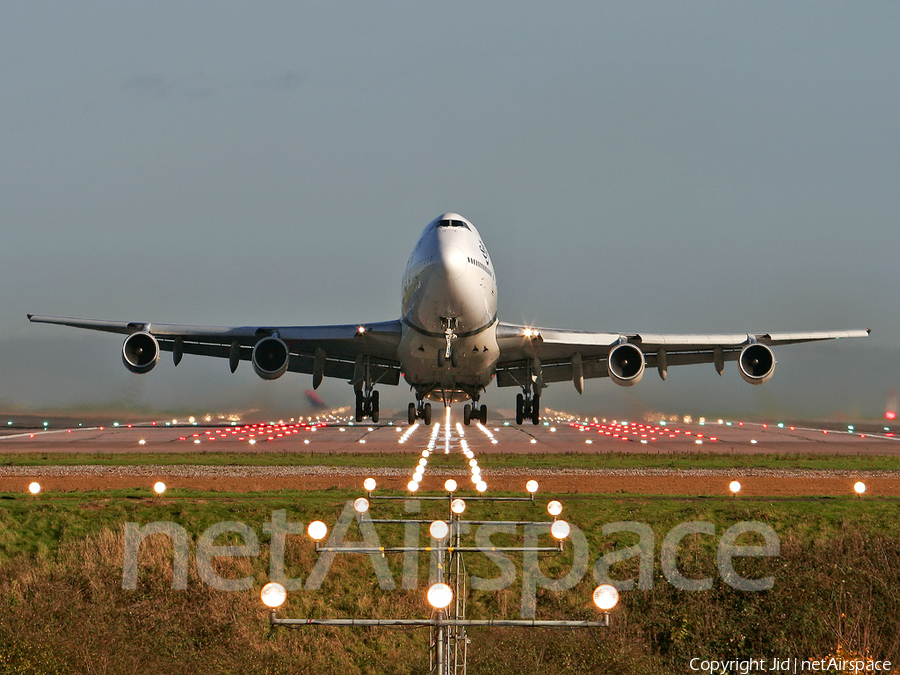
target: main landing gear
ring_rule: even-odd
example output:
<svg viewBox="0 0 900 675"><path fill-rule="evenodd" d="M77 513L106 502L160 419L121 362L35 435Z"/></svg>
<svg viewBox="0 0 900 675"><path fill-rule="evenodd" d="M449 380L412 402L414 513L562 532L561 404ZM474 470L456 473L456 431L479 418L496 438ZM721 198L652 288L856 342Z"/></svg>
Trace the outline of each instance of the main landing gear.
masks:
<svg viewBox="0 0 900 675"><path fill-rule="evenodd" d="M432 416L432 407L431 403L427 403L420 399L419 398L418 403L410 403L408 407L408 424L413 425L417 419L422 419L425 425L427 426L431 424Z"/></svg>
<svg viewBox="0 0 900 675"><path fill-rule="evenodd" d="M527 419L531 420L532 424L538 425L540 417L540 396L537 394L532 395L530 391L526 390L523 394L518 394L516 400L516 423L520 425Z"/></svg>
<svg viewBox="0 0 900 675"><path fill-rule="evenodd" d="M482 405L479 407L474 401L473 404L466 404L464 408L464 425L469 426L471 421L479 422L483 425L487 425L487 405Z"/></svg>

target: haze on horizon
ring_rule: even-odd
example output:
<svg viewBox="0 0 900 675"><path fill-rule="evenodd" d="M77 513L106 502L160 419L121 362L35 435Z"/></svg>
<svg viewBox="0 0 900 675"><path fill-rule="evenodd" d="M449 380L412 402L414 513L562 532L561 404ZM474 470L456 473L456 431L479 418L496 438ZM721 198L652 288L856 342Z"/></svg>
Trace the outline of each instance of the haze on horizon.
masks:
<svg viewBox="0 0 900 675"><path fill-rule="evenodd" d="M167 353L152 374L134 377L120 363L121 338L27 323L26 313L217 325L350 323L398 318L401 271L419 232L441 211L458 211L478 226L498 270L500 320L566 328L666 332L726 332L873 328L871 339L779 348L773 381L751 388L729 363L721 379L710 365L672 369L664 384L651 372L632 390L591 379L582 398L566 383L551 385L542 402L552 409L617 414L649 409L685 413L877 417L900 380L900 314L897 310L900 206L900 64L895 57L900 8L892 4L791 3L712 5L703 3L421 4L175 3L123 4L108 1L52 5L9 3L0 6L0 157L0 282L0 408L287 409L302 405L311 377L288 374L277 382L261 382L246 363L232 376L225 362L188 356L176 370ZM353 400L347 384L328 380L319 391L332 406ZM512 409L515 390L490 388L483 399L491 409ZM383 408L404 406L411 396L404 386L382 388Z"/></svg>

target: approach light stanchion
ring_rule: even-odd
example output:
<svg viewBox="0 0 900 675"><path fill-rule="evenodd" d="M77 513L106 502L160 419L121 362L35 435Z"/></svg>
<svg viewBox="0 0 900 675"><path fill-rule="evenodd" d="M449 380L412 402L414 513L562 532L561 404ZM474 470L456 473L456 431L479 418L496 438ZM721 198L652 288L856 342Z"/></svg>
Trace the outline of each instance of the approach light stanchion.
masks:
<svg viewBox="0 0 900 675"><path fill-rule="evenodd" d="M327 536L328 528L324 522L318 520L310 523L307 529L308 535L316 542L317 548L319 543Z"/></svg>
<svg viewBox="0 0 900 675"><path fill-rule="evenodd" d="M445 485L445 495L416 497L417 501L441 507L446 515L439 518L365 518L372 525L428 526L431 541L429 546L369 546L362 542L331 547L320 545L329 533L324 521L312 521L306 529L318 553L378 555L403 554L407 552L428 553L428 558L436 557L436 578L423 595L423 605L431 611L430 618L279 618L277 610L287 599L284 587L276 583L267 584L261 591L261 600L268 607L270 627L299 629L313 625L359 627L429 627L430 673L453 675L466 672L469 637L466 630L476 627L563 628L567 629L604 628L609 626L611 610L618 604L618 591L612 585L602 585L593 590L592 601L600 613L598 620L466 619L466 603L469 587L468 576L463 558L465 554L485 553L485 549L473 543L477 525L501 525L527 528L538 526L558 543L554 546L534 545L491 546L491 552L548 555L559 555L572 530L569 523L558 518L564 509L561 502L552 499L545 508L553 521L516 520L510 521L473 519L469 502L516 502L524 509L529 501L533 507L538 485L534 480L527 482L528 497L455 496L458 485L451 478ZM352 504L360 519L372 509L374 500L408 500L409 494L358 497ZM418 482L410 482L410 491L418 490Z"/></svg>

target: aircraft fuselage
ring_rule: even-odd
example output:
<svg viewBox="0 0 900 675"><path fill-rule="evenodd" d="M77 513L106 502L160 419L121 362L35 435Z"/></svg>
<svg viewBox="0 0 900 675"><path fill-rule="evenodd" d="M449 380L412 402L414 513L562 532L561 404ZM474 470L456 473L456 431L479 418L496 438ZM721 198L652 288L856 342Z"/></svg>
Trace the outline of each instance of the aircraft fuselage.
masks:
<svg viewBox="0 0 900 675"><path fill-rule="evenodd" d="M409 259L402 283L402 335L398 350L398 358L406 380L422 394L437 400L477 399L481 391L490 383L500 353L496 338L497 316L497 284L491 260L478 232L470 222L456 214L447 213L434 220L425 228Z"/></svg>

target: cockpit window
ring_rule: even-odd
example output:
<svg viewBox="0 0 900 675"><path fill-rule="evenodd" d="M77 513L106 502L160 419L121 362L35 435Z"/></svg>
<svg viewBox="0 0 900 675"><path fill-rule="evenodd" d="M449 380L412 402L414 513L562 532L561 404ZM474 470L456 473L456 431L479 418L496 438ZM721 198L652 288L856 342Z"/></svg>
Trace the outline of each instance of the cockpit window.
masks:
<svg viewBox="0 0 900 675"><path fill-rule="evenodd" d="M469 229L468 225L464 221L458 220L441 220L438 224L438 228L444 228L448 227Z"/></svg>

